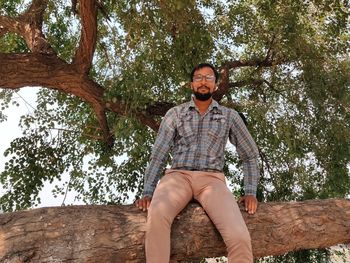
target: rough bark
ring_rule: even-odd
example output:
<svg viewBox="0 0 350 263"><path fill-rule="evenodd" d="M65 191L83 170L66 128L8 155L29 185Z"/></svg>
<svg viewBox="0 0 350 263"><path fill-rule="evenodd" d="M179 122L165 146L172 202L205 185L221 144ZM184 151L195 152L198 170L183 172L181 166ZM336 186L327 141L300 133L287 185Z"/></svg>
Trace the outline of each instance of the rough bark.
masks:
<svg viewBox="0 0 350 263"><path fill-rule="evenodd" d="M0 215L0 262L85 262L145 262L144 255L144 241L146 213L140 211L132 205L117 206L76 206L43 208ZM300 249L323 248L342 243L350 243L350 200L342 199L331 199L327 200L316 200L301 202L279 203L261 203L256 215L249 215L242 210L243 215L251 234L254 254L255 258L271 255L277 255ZM219 234L199 204L192 203L175 219L172 229L172 260L180 262L186 260L195 261L201 258L225 255L225 246Z"/></svg>
<svg viewBox="0 0 350 263"><path fill-rule="evenodd" d="M90 70L95 49L96 45L97 35L97 8L94 1L80 1L80 12L81 22L82 28L81 26L80 42L79 46L77 50L72 64L75 65L76 69L81 73L88 74Z"/></svg>
<svg viewBox="0 0 350 263"><path fill-rule="evenodd" d="M13 18L12 17L0 16L0 36L8 32L12 32L22 36L26 43L28 48L33 52L38 53L55 54L55 52L47 41L42 31L43 15L45 10L47 6L47 0L34 0L31 5L26 12L17 17Z"/></svg>

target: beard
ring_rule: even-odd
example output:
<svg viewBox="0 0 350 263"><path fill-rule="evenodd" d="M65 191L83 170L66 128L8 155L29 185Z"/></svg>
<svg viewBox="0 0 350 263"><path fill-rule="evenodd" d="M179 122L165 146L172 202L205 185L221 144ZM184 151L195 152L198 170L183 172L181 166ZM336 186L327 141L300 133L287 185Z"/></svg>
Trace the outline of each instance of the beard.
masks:
<svg viewBox="0 0 350 263"><path fill-rule="evenodd" d="M198 88L196 92L193 88L192 91L196 99L202 101L206 101L210 99L212 97L213 93L211 93L209 88L205 86L202 86ZM208 89L208 92L204 93L201 93L197 91L201 88L204 87Z"/></svg>

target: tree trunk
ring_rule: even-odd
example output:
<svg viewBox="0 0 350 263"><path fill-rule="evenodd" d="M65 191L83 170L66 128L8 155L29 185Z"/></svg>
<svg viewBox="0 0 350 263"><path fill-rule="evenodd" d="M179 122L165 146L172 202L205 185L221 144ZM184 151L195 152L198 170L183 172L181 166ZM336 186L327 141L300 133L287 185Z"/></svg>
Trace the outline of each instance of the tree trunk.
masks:
<svg viewBox="0 0 350 263"><path fill-rule="evenodd" d="M114 206L75 206L43 208L4 214L0 214L0 261L8 263L31 262L138 262L145 262L144 251L144 241L146 213L140 211L132 205L116 205ZM350 243L350 200L342 199L332 199L328 200L316 200L301 202L279 203L261 203L255 215L249 215L242 210L243 215L251 234L254 254L255 258L271 255L277 255L300 249L323 248L342 243ZM192 203L175 219L172 230L172 261L196 260L206 257L213 257L225 255L225 246L219 234L199 204Z"/></svg>

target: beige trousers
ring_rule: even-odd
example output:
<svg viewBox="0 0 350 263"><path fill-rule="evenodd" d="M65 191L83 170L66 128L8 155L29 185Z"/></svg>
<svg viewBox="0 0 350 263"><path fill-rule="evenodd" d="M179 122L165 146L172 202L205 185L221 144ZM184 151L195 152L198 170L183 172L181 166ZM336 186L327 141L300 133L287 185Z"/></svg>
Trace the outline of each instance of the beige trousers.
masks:
<svg viewBox="0 0 350 263"><path fill-rule="evenodd" d="M227 247L229 263L253 263L253 258L251 244L250 235L234 197L227 187L225 181L225 177L223 173L177 170L167 170L166 173L159 183L155 190L148 212L146 235L146 263L168 263L170 259L170 235L171 225L174 219L189 202L194 198L200 203L220 233Z"/></svg>

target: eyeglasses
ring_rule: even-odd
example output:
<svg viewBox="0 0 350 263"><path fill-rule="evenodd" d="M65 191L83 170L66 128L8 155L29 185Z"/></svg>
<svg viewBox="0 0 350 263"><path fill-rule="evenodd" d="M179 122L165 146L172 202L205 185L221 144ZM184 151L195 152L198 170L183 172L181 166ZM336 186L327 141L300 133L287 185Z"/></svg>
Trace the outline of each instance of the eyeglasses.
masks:
<svg viewBox="0 0 350 263"><path fill-rule="evenodd" d="M215 76L213 75L205 75L205 76L198 74L200 75L194 75L193 78L193 82L201 82L203 79L204 77L207 82L211 82L215 81Z"/></svg>

